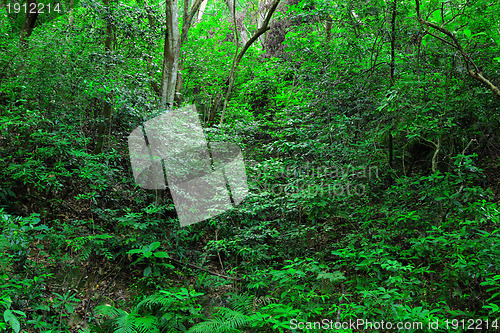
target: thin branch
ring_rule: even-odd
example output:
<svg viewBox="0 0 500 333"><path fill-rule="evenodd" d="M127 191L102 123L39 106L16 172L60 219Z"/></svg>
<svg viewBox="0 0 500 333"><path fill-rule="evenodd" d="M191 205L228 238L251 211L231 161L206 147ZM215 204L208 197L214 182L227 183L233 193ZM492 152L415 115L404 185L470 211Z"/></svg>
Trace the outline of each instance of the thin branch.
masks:
<svg viewBox="0 0 500 333"><path fill-rule="evenodd" d="M281 0L275 0L272 6L269 10L263 23L263 24L257 31L245 44L233 63L233 65L229 77L229 85L226 92L224 105L221 117L220 125L221 123L222 125L226 106L229 99L234 81L235 71L244 55L250 46L263 34L271 28L268 25L270 20L278 5ZM218 104L216 99L216 104L213 110L215 113L215 108ZM211 120L213 122L213 115Z"/></svg>
<svg viewBox="0 0 500 333"><path fill-rule="evenodd" d="M227 279L232 280L236 280L238 281L242 279L228 276L211 271L205 268L188 263L185 263L179 260L172 258L170 258L168 259L176 263L183 265L206 272L212 275L218 276Z"/></svg>
<svg viewBox="0 0 500 333"><path fill-rule="evenodd" d="M446 43L459 51L463 59L467 69L469 75L473 78L482 83L490 89L496 98L500 99L500 89L483 76L482 72L472 59L469 54L467 54L455 35L455 34L441 26L429 21L422 19L420 12L420 4L419 0L415 0L416 5L416 9L417 19L420 23L439 31L449 37L452 41L452 43ZM438 39L442 40L441 38Z"/></svg>
<svg viewBox="0 0 500 333"><path fill-rule="evenodd" d="M455 45L454 45L451 43L447 41L441 37L438 36L434 34L427 30L425 30L424 33L428 34L439 40L444 43L447 44L453 48L456 49Z"/></svg>

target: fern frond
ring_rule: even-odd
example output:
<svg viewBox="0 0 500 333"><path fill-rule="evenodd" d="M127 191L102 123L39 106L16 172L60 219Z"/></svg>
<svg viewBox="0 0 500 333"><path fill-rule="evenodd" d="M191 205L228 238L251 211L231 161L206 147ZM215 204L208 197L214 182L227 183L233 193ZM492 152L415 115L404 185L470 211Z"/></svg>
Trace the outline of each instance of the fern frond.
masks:
<svg viewBox="0 0 500 333"><path fill-rule="evenodd" d="M255 297L251 296L242 294L231 294L231 297L229 301L232 308L237 311L246 314L250 314L252 309L253 299Z"/></svg>
<svg viewBox="0 0 500 333"><path fill-rule="evenodd" d="M158 333L160 332L158 328L158 318L154 316L150 315L149 316L141 317L136 319L135 323L136 327L136 331L139 333Z"/></svg>
<svg viewBox="0 0 500 333"><path fill-rule="evenodd" d="M100 305L94 308L94 310L97 315L103 315L109 318L114 319L125 314L127 314L126 312L120 309L110 305Z"/></svg>
<svg viewBox="0 0 500 333"><path fill-rule="evenodd" d="M111 321L114 327L114 333L159 333L158 326L158 319L151 315L142 317L139 313L135 312L128 313L125 311L110 305L103 305L95 307L95 313L108 317Z"/></svg>
<svg viewBox="0 0 500 333"><path fill-rule="evenodd" d="M137 309L143 308L147 308L150 309L156 306L162 307L167 307L171 305L171 304L175 302L175 300L170 293L162 291L147 297L144 299L137 305Z"/></svg>
<svg viewBox="0 0 500 333"><path fill-rule="evenodd" d="M135 333L137 332L136 327L136 323L137 317L139 317L136 313L132 313L130 314L122 315L122 316L115 318L115 320L114 321L117 327L115 328L114 333Z"/></svg>
<svg viewBox="0 0 500 333"><path fill-rule="evenodd" d="M245 326L249 321L250 317L238 311L223 307L219 308L219 312L215 314L214 318L210 319L206 321L195 325L189 329L188 333L228 333L239 332L238 328Z"/></svg>

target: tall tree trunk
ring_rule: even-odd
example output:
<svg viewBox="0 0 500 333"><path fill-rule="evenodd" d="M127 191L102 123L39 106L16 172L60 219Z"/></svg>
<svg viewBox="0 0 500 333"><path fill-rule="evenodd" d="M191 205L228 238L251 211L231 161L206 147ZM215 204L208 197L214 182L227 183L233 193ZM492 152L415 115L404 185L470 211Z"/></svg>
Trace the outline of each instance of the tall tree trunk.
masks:
<svg viewBox="0 0 500 333"><path fill-rule="evenodd" d="M235 73L238 66L244 55L250 46L263 34L270 29L269 26L269 22L278 5L280 2L280 0L274 0L274 2L269 10L265 19L262 26L258 30L248 41L243 47L241 51L235 57L233 61L230 73L228 79L228 87L225 93L224 105L221 118L221 124L223 121L224 113L231 93L234 82ZM222 101L222 88L216 96L215 101L211 108L209 118L209 122L213 122L215 119L215 111L219 108Z"/></svg>
<svg viewBox="0 0 500 333"><path fill-rule="evenodd" d="M109 94L105 97L102 113L98 115L100 121L98 129L98 134L97 139L96 146L93 152L95 154L100 154L103 150L106 128L111 126L112 104L107 100L112 98L111 94ZM105 52L107 56L113 51L112 49L113 35L111 15L109 0L103 0L103 4L107 11L106 16L106 34L104 46L105 46ZM109 66L107 63L104 70L107 72L109 71Z"/></svg>
<svg viewBox="0 0 500 333"><path fill-rule="evenodd" d="M69 3L69 10L68 17L69 25L72 26L74 25L74 0L70 0Z"/></svg>
<svg viewBox="0 0 500 333"><path fill-rule="evenodd" d="M331 40L331 34L333 22L332 23L332 18L330 14L327 14L325 20L326 18L325 29L326 40L329 41Z"/></svg>
<svg viewBox="0 0 500 333"><path fill-rule="evenodd" d="M225 2L228 7L230 14L231 23L234 27L236 29L235 32L235 36L237 32L237 34L241 37L241 41L243 45L248 41L248 36L246 32L244 23L245 17L245 13L239 13L239 15L236 11L236 0L225 0ZM238 40L240 39L239 37Z"/></svg>
<svg viewBox="0 0 500 333"><path fill-rule="evenodd" d="M161 90L157 83L155 79L153 63L153 58L155 58L151 55L148 55L147 66L147 70L149 75L150 81L151 86L158 97L162 96L161 95ZM156 30L156 21L151 9L151 7L148 3L148 0L144 0L144 5L147 15L149 28L152 34L155 34ZM148 51L152 52L149 48Z"/></svg>
<svg viewBox="0 0 500 333"><path fill-rule="evenodd" d="M268 5L269 0L258 0L257 20L257 27L260 29L263 25L265 20L265 16L266 8ZM262 47L265 47L265 43L264 36L259 36L258 40L261 43Z"/></svg>
<svg viewBox="0 0 500 333"><path fill-rule="evenodd" d="M207 5L208 4L208 0L203 0L197 14L196 24L197 23L201 22L202 19Z"/></svg>
<svg viewBox="0 0 500 333"><path fill-rule="evenodd" d="M390 77L391 87L394 83L395 61L395 55L396 33L396 26L397 6L397 2L398 1L394 0L393 5L392 11L391 28L391 52L390 73Z"/></svg>
<svg viewBox="0 0 500 333"><path fill-rule="evenodd" d="M31 35L35 26L36 21L39 14L38 11L38 4L36 0L28 0L27 5L25 21L21 30L20 37L20 46L25 49L27 45L27 40Z"/></svg>
<svg viewBox="0 0 500 333"><path fill-rule="evenodd" d="M180 47L180 34L178 26L178 15L177 0L166 0L165 4L166 8L166 25L167 29L165 38L164 51L164 57L162 69L161 90L160 103L159 107L162 109L170 109L173 107L174 101L177 77L179 63Z"/></svg>
<svg viewBox="0 0 500 333"><path fill-rule="evenodd" d="M198 12L203 0L196 0L189 11L189 0L184 0L184 15L182 29L182 33L179 32L178 25L178 16L177 3L173 1L169 0L166 3L167 32L165 37L164 58L162 68L162 74L161 87L158 87L151 72L151 85L160 98L160 108L172 108L176 102L179 102L179 96L182 89L183 82L182 73L182 65L180 59L180 48L187 39L189 30L194 17ZM152 15L148 14L150 28L154 27Z"/></svg>
<svg viewBox="0 0 500 333"><path fill-rule="evenodd" d="M390 74L390 86L392 87L395 82L395 57L396 35L396 27L397 5L397 0L394 0L393 3L391 23L391 51ZM393 145L392 124L389 129L388 138L389 147L388 148L388 160L389 170L388 179L389 185L393 185L392 171L393 169ZM392 123L393 119L388 120Z"/></svg>
<svg viewBox="0 0 500 333"><path fill-rule="evenodd" d="M188 35L192 22L202 3L202 0L196 0L189 11L189 0L184 0L184 15L180 40L180 47L187 41ZM180 103L180 97L183 84L183 78L182 74L183 68L180 58L179 60L179 64L175 91L174 102Z"/></svg>

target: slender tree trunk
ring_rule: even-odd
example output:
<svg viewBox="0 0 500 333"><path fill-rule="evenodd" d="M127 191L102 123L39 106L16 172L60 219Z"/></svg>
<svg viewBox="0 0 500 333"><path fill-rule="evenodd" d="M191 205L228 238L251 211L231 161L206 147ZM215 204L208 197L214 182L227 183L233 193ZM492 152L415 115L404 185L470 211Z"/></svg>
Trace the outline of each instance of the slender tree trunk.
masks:
<svg viewBox="0 0 500 333"><path fill-rule="evenodd" d="M180 34L178 26L178 9L176 0L166 0L165 4L166 8L166 22L167 28L164 47L164 57L162 71L160 105L159 105L161 109L172 108L174 103L176 85L179 62L180 48Z"/></svg>
<svg viewBox="0 0 500 333"><path fill-rule="evenodd" d="M203 0L197 14L196 24L197 23L201 22L207 5L208 4L208 0Z"/></svg>
<svg viewBox="0 0 500 333"><path fill-rule="evenodd" d="M164 53L164 58L162 68L162 72L161 87L158 87L151 72L151 85L160 98L160 108L171 108L180 101L179 95L183 85L182 70L183 69L180 58L180 48L187 39L189 30L192 22L204 0L196 0L189 11L189 0L184 0L184 16L181 34L178 28L178 14L177 3L171 0L167 0L166 5L166 10L167 30L165 38ZM154 19L148 13L150 28L153 28Z"/></svg>
<svg viewBox="0 0 500 333"><path fill-rule="evenodd" d="M97 117L101 118L99 123L97 139L95 148L93 152L95 154L100 154L103 150L106 128L111 126L112 104L107 100L112 98L112 94L107 94L106 99L105 97L102 113ZM103 6L107 9L106 20L106 34L104 46L106 55L109 55L112 51L113 33L110 7L109 0L103 0ZM109 65L105 65L105 71L107 72L110 70Z"/></svg>
<svg viewBox="0 0 500 333"><path fill-rule="evenodd" d="M326 17L325 30L326 40L329 41L331 40L331 32L333 23L332 21L332 17L328 13Z"/></svg>
<svg viewBox="0 0 500 333"><path fill-rule="evenodd" d="M201 5L203 1L201 0L195 0L192 6L191 10L189 10L189 0L184 0L184 16L183 20L182 31L180 39L180 47L187 41L189 31L193 20ZM180 103L180 97L184 80L182 74L183 68L180 58L179 60L179 64L175 91L174 102L178 104Z"/></svg>
<svg viewBox="0 0 500 333"><path fill-rule="evenodd" d="M248 36L245 29L244 22L245 17L245 13L239 13L239 15L236 11L236 0L225 0L225 2L228 7L230 14L231 23L234 27L236 29L235 32L235 36L237 32L241 38L241 41L243 45L248 41ZM239 37L238 40L240 39Z"/></svg>
<svg viewBox="0 0 500 333"><path fill-rule="evenodd" d="M225 109L231 93L234 82L235 74L237 68L244 55L250 46L262 35L269 30L269 22L278 5L281 0L274 0L272 6L268 12L266 18L263 23L263 26L259 28L257 32L245 44L242 49L237 56L235 56L229 76L228 81L228 87L225 93L225 100L221 118L221 123L222 125ZM222 89L217 95L214 103L210 111L209 120L212 123L215 119L215 112L219 108L222 101Z"/></svg>
<svg viewBox="0 0 500 333"><path fill-rule="evenodd" d="M396 33L396 25L397 7L397 2L398 1L394 0L393 5L392 11L391 28L391 52L390 73L390 77L391 87L394 83L395 61L395 55Z"/></svg>
<svg viewBox="0 0 500 333"><path fill-rule="evenodd" d="M72 26L74 25L74 0L70 0L69 5L69 13L68 17L69 25Z"/></svg>
<svg viewBox="0 0 500 333"><path fill-rule="evenodd" d="M161 95L161 90L157 83L155 79L153 63L153 58L155 58L151 55L148 55L147 66L147 70L149 75L150 81L151 86L158 97L162 96ZM150 5L148 4L148 0L144 0L144 6L146 10L148 21L149 28L152 34L155 34L156 30L156 22L155 18L152 13Z"/></svg>
<svg viewBox="0 0 500 333"><path fill-rule="evenodd" d="M27 10L26 14L25 21L21 30L20 37L20 45L23 49L27 47L27 40L31 35L35 26L36 21L39 14L38 11L38 4L36 0L28 0L27 5Z"/></svg>
<svg viewBox="0 0 500 333"><path fill-rule="evenodd" d="M397 0L394 0L393 3L391 23L391 51L390 74L390 86L392 87L395 82L395 57L396 35L396 27L397 5ZM389 158L388 162L389 166L389 170L388 179L389 185L393 185L392 171L393 169L393 142L392 125L389 129L388 140L389 144L388 151ZM393 119L389 120L392 124Z"/></svg>
<svg viewBox="0 0 500 333"><path fill-rule="evenodd" d="M265 13L268 2L268 0L258 0L257 20L257 26L259 29L263 26L265 18ZM258 40L264 48L265 46L265 41L263 36L259 36Z"/></svg>

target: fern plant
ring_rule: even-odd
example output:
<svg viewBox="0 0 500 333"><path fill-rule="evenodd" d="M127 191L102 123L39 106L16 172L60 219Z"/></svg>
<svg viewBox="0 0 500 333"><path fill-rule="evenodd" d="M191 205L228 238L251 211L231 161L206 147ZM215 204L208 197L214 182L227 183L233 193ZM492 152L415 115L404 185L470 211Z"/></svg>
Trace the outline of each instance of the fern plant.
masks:
<svg viewBox="0 0 500 333"><path fill-rule="evenodd" d="M95 307L95 313L98 315L102 315L110 319L100 327L106 332L129 333L159 332L156 317L150 315L142 316L136 312L136 309L129 313L123 310L110 305L103 305Z"/></svg>
<svg viewBox="0 0 500 333"><path fill-rule="evenodd" d="M129 313L123 310L110 305L102 305L95 308L96 315L102 315L107 318L101 326L103 332L137 333L176 332L188 330L186 326L193 323L195 319L203 316L200 312L201 306L195 304L196 298L204 294L193 291L188 291L185 287L178 290L167 291L163 290L156 293L145 298L136 305Z"/></svg>
<svg viewBox="0 0 500 333"><path fill-rule="evenodd" d="M266 296L259 297L250 295L245 295L231 294L230 304L232 308L224 307L217 307L218 310L211 319L197 324L190 329L187 333L225 333L240 332L244 327L257 326L261 327L260 323L255 323L256 319L255 312L260 309L262 305L270 304L275 301L273 298Z"/></svg>
<svg viewBox="0 0 500 333"><path fill-rule="evenodd" d="M234 310L224 307L220 307L214 317L206 321L200 323L192 327L187 333L227 333L240 332L240 329L248 324L250 320L250 317L239 311Z"/></svg>

